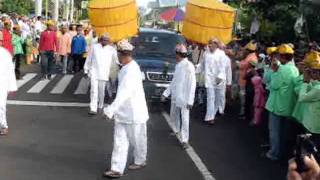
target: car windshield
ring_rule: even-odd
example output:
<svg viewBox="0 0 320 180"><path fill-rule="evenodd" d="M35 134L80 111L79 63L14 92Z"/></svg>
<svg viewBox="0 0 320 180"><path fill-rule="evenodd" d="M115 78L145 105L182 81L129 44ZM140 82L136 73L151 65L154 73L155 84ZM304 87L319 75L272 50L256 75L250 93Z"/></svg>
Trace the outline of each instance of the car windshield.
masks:
<svg viewBox="0 0 320 180"><path fill-rule="evenodd" d="M139 36L132 39L132 41L135 47L134 54L135 57L159 57L174 58L175 56L175 46L179 43L184 43L184 41L182 37L176 34L162 33L157 33L141 32Z"/></svg>

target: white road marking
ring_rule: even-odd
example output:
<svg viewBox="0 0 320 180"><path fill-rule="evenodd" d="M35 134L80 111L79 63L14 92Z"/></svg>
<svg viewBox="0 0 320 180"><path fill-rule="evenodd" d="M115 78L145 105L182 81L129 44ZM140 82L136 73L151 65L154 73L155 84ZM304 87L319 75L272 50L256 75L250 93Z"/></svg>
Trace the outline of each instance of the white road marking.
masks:
<svg viewBox="0 0 320 180"><path fill-rule="evenodd" d="M61 102L49 102L29 101L24 101L8 100L7 103L9 105L14 105L31 106L35 106L54 107L87 107L90 105L87 103L81 103ZM199 156L195 151L193 147L190 145L188 149L186 149L186 151L188 155L192 160L202 175L204 179L205 180L216 180L209 171ZM163 111L162 114L171 129L175 132L176 132L174 127L170 119L170 117L167 113ZM181 140L177 135L178 140L181 142Z"/></svg>
<svg viewBox="0 0 320 180"><path fill-rule="evenodd" d="M190 144L188 149L185 150L194 163L202 175L204 179L205 180L216 180L212 175L211 173L205 165L199 156L195 151L193 147ZM169 114L163 111L162 114L170 127L175 133L176 131L176 130L171 121ZM181 140L178 135L177 137L180 142L181 142Z"/></svg>
<svg viewBox="0 0 320 180"><path fill-rule="evenodd" d="M35 84L29 91L28 89L28 93L40 93L50 81L51 80L46 79L44 80L39 81L37 84ZM52 79L54 79L56 75L52 75Z"/></svg>
<svg viewBox="0 0 320 180"><path fill-rule="evenodd" d="M17 81L17 87L19 88L26 84L28 82L32 79L38 75L35 73L27 73L22 79Z"/></svg>
<svg viewBox="0 0 320 180"><path fill-rule="evenodd" d="M83 77L80 82L74 94L78 95L81 94L87 94L89 87L89 79L87 79Z"/></svg>
<svg viewBox="0 0 320 180"><path fill-rule="evenodd" d="M32 101L22 101L12 100L8 100L7 103L9 105L14 105L31 106L37 106L54 107L89 107L89 104L87 103L81 103L63 102L50 102Z"/></svg>
<svg viewBox="0 0 320 180"><path fill-rule="evenodd" d="M65 75L58 83L50 93L53 94L62 94L69 84L74 76L72 75Z"/></svg>

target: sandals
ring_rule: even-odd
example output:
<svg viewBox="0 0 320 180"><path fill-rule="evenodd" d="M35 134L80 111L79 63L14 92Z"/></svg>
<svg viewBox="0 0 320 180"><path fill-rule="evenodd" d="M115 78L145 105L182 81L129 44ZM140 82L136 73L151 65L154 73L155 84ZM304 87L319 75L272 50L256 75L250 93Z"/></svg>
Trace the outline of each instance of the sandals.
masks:
<svg viewBox="0 0 320 180"><path fill-rule="evenodd" d="M117 179L123 176L122 175L121 173L110 170L109 171L105 171L103 174L103 176L111 179Z"/></svg>
<svg viewBox="0 0 320 180"><path fill-rule="evenodd" d="M191 146L189 144L184 142L184 143L181 144L182 148L185 150L189 148Z"/></svg>
<svg viewBox="0 0 320 180"><path fill-rule="evenodd" d="M144 163L140 165L134 164L130 165L128 168L130 170L139 170L145 167L146 167L146 163Z"/></svg>
<svg viewBox="0 0 320 180"><path fill-rule="evenodd" d="M209 125L214 125L215 124L215 120L211 120L207 122Z"/></svg>
<svg viewBox="0 0 320 180"><path fill-rule="evenodd" d="M6 128L4 128L0 130L0 136L6 136L9 132L10 131Z"/></svg>

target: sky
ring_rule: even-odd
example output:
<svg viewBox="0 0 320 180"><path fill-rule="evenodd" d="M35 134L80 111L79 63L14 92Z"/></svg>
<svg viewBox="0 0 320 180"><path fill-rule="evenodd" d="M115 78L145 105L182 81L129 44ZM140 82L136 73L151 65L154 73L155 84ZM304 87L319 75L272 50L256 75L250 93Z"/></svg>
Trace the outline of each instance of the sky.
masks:
<svg viewBox="0 0 320 180"><path fill-rule="evenodd" d="M147 3L154 0L137 0L138 6L142 6L145 7L149 4Z"/></svg>

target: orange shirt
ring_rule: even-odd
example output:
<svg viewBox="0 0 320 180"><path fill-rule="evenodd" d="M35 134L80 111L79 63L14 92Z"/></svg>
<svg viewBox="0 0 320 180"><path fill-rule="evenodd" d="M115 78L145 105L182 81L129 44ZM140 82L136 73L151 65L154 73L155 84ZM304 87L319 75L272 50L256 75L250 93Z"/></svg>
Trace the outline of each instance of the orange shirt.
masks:
<svg viewBox="0 0 320 180"><path fill-rule="evenodd" d="M64 34L59 37L58 44L58 54L64 56L71 52L71 38L69 34L67 33Z"/></svg>
<svg viewBox="0 0 320 180"><path fill-rule="evenodd" d="M247 71L249 67L250 62L255 61L257 62L258 61L258 57L257 57L256 53L252 53L248 55L245 59L240 62L239 71L239 83L240 87L245 87L246 83L245 76Z"/></svg>

